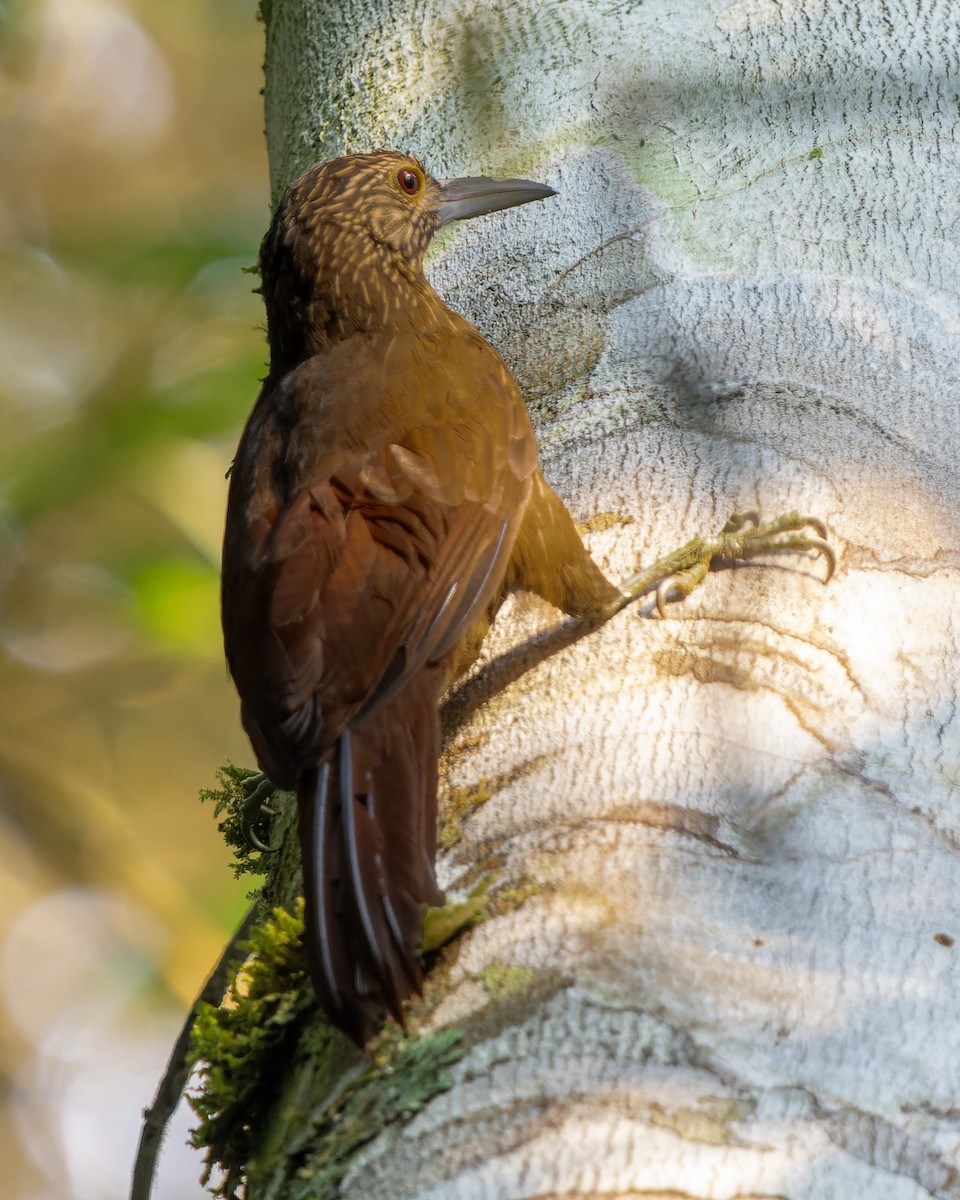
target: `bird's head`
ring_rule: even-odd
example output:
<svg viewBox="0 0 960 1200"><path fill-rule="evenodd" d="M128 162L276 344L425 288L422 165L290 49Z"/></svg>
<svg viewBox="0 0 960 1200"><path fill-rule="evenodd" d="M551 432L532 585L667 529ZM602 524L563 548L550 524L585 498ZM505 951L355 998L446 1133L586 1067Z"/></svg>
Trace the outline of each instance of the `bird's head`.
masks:
<svg viewBox="0 0 960 1200"><path fill-rule="evenodd" d="M372 295L383 285L385 269L412 279L421 278L424 254L437 229L449 223L555 195L549 186L518 179L469 178L438 181L431 176L417 157L390 150L379 150L326 161L308 170L288 187L261 247L260 268L268 317L294 318L294 310L299 311L305 323L349 324L344 306L356 306L360 292L355 281L368 274L363 293Z"/></svg>
<svg viewBox="0 0 960 1200"><path fill-rule="evenodd" d="M554 195L555 190L545 185L517 179L468 178L438 181L427 172L418 157L384 149L326 161L308 170L292 184L279 205L293 228L309 239L335 238L337 229L359 233L419 265L436 230L453 220L470 218Z"/></svg>

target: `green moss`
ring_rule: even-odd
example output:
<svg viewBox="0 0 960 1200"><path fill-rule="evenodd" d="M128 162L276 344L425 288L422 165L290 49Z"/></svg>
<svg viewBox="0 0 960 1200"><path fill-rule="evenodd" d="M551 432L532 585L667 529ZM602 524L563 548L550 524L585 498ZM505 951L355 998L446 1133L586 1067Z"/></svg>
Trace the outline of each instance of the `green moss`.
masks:
<svg viewBox="0 0 960 1200"><path fill-rule="evenodd" d="M489 872L473 887L464 900L451 902L436 908L428 908L425 914L421 947L426 952L437 950L462 930L475 924L486 912L489 905L491 887L497 876L497 872Z"/></svg>
<svg viewBox="0 0 960 1200"><path fill-rule="evenodd" d="M488 801L493 793L490 782L482 779L478 784L466 788L452 787L443 792L442 824L439 833L439 847L446 849L458 843L461 837L460 821Z"/></svg>
<svg viewBox="0 0 960 1200"><path fill-rule="evenodd" d="M809 160L813 160L822 159L824 156L824 152L822 148L816 146L810 150L807 156Z"/></svg>
<svg viewBox="0 0 960 1200"><path fill-rule="evenodd" d="M527 992L536 979L536 973L533 968L500 964L492 964L481 972L479 978L488 994L496 1001L507 999Z"/></svg>
<svg viewBox="0 0 960 1200"><path fill-rule="evenodd" d="M246 874L267 875L266 854L251 846L244 831L243 808L249 793L244 784L258 777L258 772L228 762L216 772L221 787L200 790L201 802L213 801L214 805L214 814L218 819L218 828L233 852L235 860L233 868L237 877ZM276 792L270 801L273 808L290 798L290 793ZM257 828L262 840L268 841L267 830Z"/></svg>
<svg viewBox="0 0 960 1200"><path fill-rule="evenodd" d="M532 877L528 877L513 885L502 887L496 892L494 910L497 916L512 912L521 907L527 900L554 891L552 885L542 883Z"/></svg>
<svg viewBox="0 0 960 1200"><path fill-rule="evenodd" d="M409 1119L435 1095L448 1089L453 1084L447 1068L462 1056L461 1035L458 1030L447 1030L421 1039L405 1039L398 1033L381 1043L379 1060L365 1070L316 1123L311 1143L318 1148L310 1153L297 1173L300 1182L294 1185L290 1193L292 1200L332 1200L339 1195L339 1185L358 1148L374 1137L392 1122Z"/></svg>
<svg viewBox="0 0 960 1200"><path fill-rule="evenodd" d="M570 977L561 972L515 965L493 964L473 977L484 989L489 1001L476 1008L463 1022L464 1035L470 1045L486 1042L498 1037L506 1030L522 1026L537 1014L541 1014L554 996L572 985Z"/></svg>
<svg viewBox="0 0 960 1200"><path fill-rule="evenodd" d="M238 969L222 1006L199 1004L191 1044L192 1057L200 1066L201 1088L188 1099L200 1121L192 1135L192 1145L207 1150L204 1185L216 1165L225 1171L225 1180L214 1194L232 1197L251 1152L254 1132L267 1122L267 1114L275 1102L288 1053L306 1016L315 1010L315 1000L306 975L301 943L303 926L302 903L294 915L277 908L239 949L248 957Z"/></svg>
<svg viewBox="0 0 960 1200"><path fill-rule="evenodd" d="M457 844L461 837L460 825L463 819L485 804L492 796L511 784L535 772L555 754L551 753L533 757L496 776L482 778L467 787L458 787L447 784L440 789L440 821L439 846L444 849ZM458 748L457 755L467 755L469 747L465 745Z"/></svg>
<svg viewBox="0 0 960 1200"><path fill-rule="evenodd" d="M188 1099L199 1120L191 1144L206 1151L203 1185L208 1185L215 1169L223 1173L212 1194L232 1200L247 1186L253 1194L283 1194L308 1200L334 1197L355 1151L393 1121L408 1119L434 1095L452 1085L446 1068L463 1054L459 1030L413 1040L390 1021L375 1046L371 1063L319 1013L302 951L303 905L300 899L293 915L278 907L239 949L245 957L221 1006L198 1005L190 1052L200 1071L200 1085Z"/></svg>

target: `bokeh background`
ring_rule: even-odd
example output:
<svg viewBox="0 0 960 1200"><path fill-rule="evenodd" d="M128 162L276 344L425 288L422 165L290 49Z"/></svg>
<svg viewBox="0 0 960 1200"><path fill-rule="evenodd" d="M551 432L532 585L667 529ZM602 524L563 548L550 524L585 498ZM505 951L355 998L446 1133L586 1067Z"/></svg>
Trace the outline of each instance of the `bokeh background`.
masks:
<svg viewBox="0 0 960 1200"><path fill-rule="evenodd" d="M141 1116L187 1008L245 908L246 885L235 881L211 811L196 799L223 760L249 761L222 659L217 610L217 578L227 465L265 362L260 306L250 268L269 215L261 99L262 29L250 0L0 0L0 1195L6 1200L115 1200L126 1192ZM157 1197L199 1198L199 1156L183 1148L190 1117L182 1111L165 1151Z"/></svg>

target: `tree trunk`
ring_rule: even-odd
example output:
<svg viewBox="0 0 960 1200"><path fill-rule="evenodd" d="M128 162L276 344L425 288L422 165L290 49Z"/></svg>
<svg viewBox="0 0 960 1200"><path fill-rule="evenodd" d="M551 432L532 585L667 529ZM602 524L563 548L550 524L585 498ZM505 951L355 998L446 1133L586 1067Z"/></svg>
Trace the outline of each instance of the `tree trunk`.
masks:
<svg viewBox="0 0 960 1200"><path fill-rule="evenodd" d="M277 1159L250 1194L402 1200L574 1197L837 1200L960 1197L960 830L957 635L960 378L958 115L960 12L953 0L704 0L696 3L511 0L265 0L268 135L275 191L311 161L382 144L418 152L435 175L522 174L556 186L558 198L459 228L442 242L429 270L441 295L475 322L513 365L537 423L545 475L584 522L593 553L616 578L745 508L771 516L795 507L827 519L841 563L825 589L822 562L792 555L716 574L660 622L647 601L547 657L558 614L525 597L504 608L476 670L449 702L441 882L454 896L495 870L486 919L445 952L412 1016L413 1037L462 1030L448 1082L367 1121L353 1142L318 1114L340 1084L304 1084L304 1054L291 1058L287 1090L303 1096Z"/></svg>

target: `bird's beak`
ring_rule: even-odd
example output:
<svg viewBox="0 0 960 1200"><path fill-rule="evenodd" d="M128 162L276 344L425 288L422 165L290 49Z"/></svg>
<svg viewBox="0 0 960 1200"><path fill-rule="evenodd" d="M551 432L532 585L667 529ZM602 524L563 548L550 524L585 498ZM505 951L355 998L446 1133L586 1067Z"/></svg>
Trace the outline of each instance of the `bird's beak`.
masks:
<svg viewBox="0 0 960 1200"><path fill-rule="evenodd" d="M538 200L557 194L555 189L545 185L521 179L495 179L479 177L448 180L440 183L441 194L438 227L442 227L452 221L465 219Z"/></svg>

